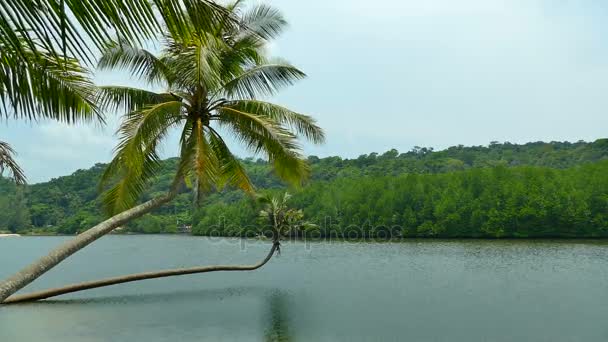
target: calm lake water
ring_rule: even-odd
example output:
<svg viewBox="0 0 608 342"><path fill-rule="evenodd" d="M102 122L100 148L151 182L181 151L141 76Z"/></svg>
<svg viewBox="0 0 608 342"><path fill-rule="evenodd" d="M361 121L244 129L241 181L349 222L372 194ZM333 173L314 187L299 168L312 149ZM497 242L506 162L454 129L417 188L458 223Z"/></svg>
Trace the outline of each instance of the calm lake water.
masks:
<svg viewBox="0 0 608 342"><path fill-rule="evenodd" d="M273 259L265 268L254 272L204 274L127 284L60 297L56 300L0 308L0 341L259 341L588 341L608 341L608 242L566 241L410 241L401 243L286 243L281 256ZM27 289L33 290L121 274L168 268L221 263L255 263L266 254L270 246L264 242L172 236L110 236L102 239L55 269ZM0 239L0 278L4 278L66 239L61 237Z"/></svg>

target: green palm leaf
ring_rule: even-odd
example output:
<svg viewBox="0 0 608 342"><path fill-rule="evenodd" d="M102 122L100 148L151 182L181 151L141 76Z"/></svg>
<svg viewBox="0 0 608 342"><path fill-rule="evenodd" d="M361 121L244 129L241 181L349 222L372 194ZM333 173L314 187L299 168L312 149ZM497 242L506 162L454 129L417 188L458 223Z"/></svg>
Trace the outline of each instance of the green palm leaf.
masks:
<svg viewBox="0 0 608 342"><path fill-rule="evenodd" d="M116 155L102 176L100 186L103 188L118 176L121 180L104 194L103 202L107 212L115 214L127 209L136 203L139 196L145 189L147 182L157 174L160 159L157 153L158 146L166 136L170 128L175 126L184 119L182 112L182 101L170 101L143 108L127 115L118 132L121 140L116 149Z"/></svg>
<svg viewBox="0 0 608 342"><path fill-rule="evenodd" d="M102 108L108 108L112 110L118 110L123 109L128 112L136 111L146 106L153 104L157 104L169 101L177 101L182 99L175 94L163 93L157 93L141 89L129 87L109 86L104 86L102 87L98 87L97 96L98 105Z"/></svg>
<svg viewBox="0 0 608 342"><path fill-rule="evenodd" d="M236 100L228 103L224 105L241 111L269 118L281 124L289 125L292 129L301 134L308 140L318 144L324 143L325 137L323 130L317 124L315 119L306 115L294 112L284 107L267 102L255 100Z"/></svg>
<svg viewBox="0 0 608 342"><path fill-rule="evenodd" d="M136 47L124 41L120 42L112 42L105 47L102 55L98 62L98 69L102 70L115 69L122 69L130 71L131 75L152 84L158 83L163 84L170 84L172 79L171 71L167 67L162 60L158 59L154 54L145 49Z"/></svg>
<svg viewBox="0 0 608 342"><path fill-rule="evenodd" d="M32 51L35 44L41 44L44 50L56 55L69 55L91 61L91 51L87 46L91 40L99 49L113 39L112 33L116 32L119 37L133 43L141 43L156 36L164 26L173 36L186 39L192 35L211 30L221 22L225 25L236 25L224 8L211 1L205 0L11 0L0 2L0 45L9 46L21 55L23 61L28 60L24 49L27 45Z"/></svg>
<svg viewBox="0 0 608 342"><path fill-rule="evenodd" d="M169 44L167 49L166 64L171 69L174 76L173 82L174 86L183 89L199 88L204 90L217 88L221 81L221 69L222 62L220 58L221 49L224 48L223 43L218 38L207 38L204 40L195 38L186 46L176 42Z"/></svg>
<svg viewBox="0 0 608 342"><path fill-rule="evenodd" d="M90 121L95 119L103 122L103 118L94 101L95 87L87 71L75 59L65 58L58 59L49 54L36 54L27 50L28 58L35 63L25 63L20 59L16 57L16 52L8 48L0 46L0 99L4 107L4 114L6 118L25 119L34 120L38 118L47 118L69 123L80 121Z"/></svg>
<svg viewBox="0 0 608 342"><path fill-rule="evenodd" d="M310 169L302 157L295 135L271 119L249 113L244 112L228 107L221 107L216 110L220 113L219 123L228 128L241 143L254 153L264 153L273 164L276 172L278 176L295 185L299 185L302 180L306 179L309 175Z"/></svg>
<svg viewBox="0 0 608 342"><path fill-rule="evenodd" d="M285 87L292 85L297 81L306 77L306 75L295 67L288 64L279 62L275 63L259 65L245 71L241 74L227 82L223 87L223 91L230 97L234 97L249 98L253 99L262 96L270 96L275 95L277 91Z"/></svg>
<svg viewBox="0 0 608 342"><path fill-rule="evenodd" d="M205 126L202 121L197 119L188 121L182 133L180 156L180 161L174 183L174 187L180 184L184 180L193 185L195 202L199 203L202 196L212 190L219 182L219 160L212 150L207 137L209 131L209 127Z"/></svg>
<svg viewBox="0 0 608 342"><path fill-rule="evenodd" d="M9 171L11 177L16 183L21 185L26 183L26 179L25 175L23 171L14 159L15 152L9 144L0 141L0 176L3 176L5 170Z"/></svg>
<svg viewBox="0 0 608 342"><path fill-rule="evenodd" d="M210 145L213 152L218 158L220 180L219 183L221 188L225 184L238 188L248 193L254 193L254 187L244 167L241 163L231 152L221 135L214 129L210 127Z"/></svg>
<svg viewBox="0 0 608 342"><path fill-rule="evenodd" d="M242 15L241 24L245 29L243 30L245 34L254 34L266 40L269 40L275 38L281 34L287 25L287 22L279 10L265 4L256 4L245 13Z"/></svg>

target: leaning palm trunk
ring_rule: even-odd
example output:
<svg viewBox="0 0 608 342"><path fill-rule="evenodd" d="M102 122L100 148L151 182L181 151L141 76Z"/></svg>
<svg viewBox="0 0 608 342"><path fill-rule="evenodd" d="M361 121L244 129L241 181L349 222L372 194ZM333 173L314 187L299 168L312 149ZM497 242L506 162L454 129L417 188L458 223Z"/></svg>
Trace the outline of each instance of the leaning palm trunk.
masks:
<svg viewBox="0 0 608 342"><path fill-rule="evenodd" d="M73 239L56 248L48 254L20 271L11 277L0 283L0 305L4 300L32 282L67 258L116 228L134 219L142 216L170 201L176 196L176 192L173 191L165 195L156 198L125 211L112 217L79 235Z"/></svg>
<svg viewBox="0 0 608 342"><path fill-rule="evenodd" d="M268 255L260 262L254 265L232 266L224 265L175 269L162 271L141 273L104 279L103 280L80 283L33 293L29 294L10 297L3 302L3 304L12 304L42 300L61 295L97 288L126 283L144 280L160 278L213 272L224 271L251 271L256 270L262 267L271 259L275 252L279 249L280 243L275 240Z"/></svg>

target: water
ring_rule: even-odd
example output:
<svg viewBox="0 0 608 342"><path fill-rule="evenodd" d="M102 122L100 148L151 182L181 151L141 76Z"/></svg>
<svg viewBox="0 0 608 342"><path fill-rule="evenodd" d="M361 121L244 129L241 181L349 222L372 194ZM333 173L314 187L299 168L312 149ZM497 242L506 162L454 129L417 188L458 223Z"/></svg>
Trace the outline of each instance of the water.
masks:
<svg viewBox="0 0 608 342"><path fill-rule="evenodd" d="M283 254L258 272L205 274L127 284L60 297L56 300L0 308L0 341L265 341L587 341L608 341L608 242L576 241L412 241L400 243L290 243L283 246ZM173 236L110 236L102 239L59 266L27 289L32 290L133 272L218 263L255 263L266 254L270 246L266 243ZM0 278L7 276L65 239L58 237L0 239Z"/></svg>

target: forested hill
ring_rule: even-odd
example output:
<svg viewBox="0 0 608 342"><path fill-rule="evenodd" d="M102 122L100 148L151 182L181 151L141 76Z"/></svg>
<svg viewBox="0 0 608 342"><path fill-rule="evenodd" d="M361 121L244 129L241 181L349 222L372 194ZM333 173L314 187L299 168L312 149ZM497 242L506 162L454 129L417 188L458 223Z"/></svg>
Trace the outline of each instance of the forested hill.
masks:
<svg viewBox="0 0 608 342"><path fill-rule="evenodd" d="M319 223L324 235L342 232L349 226L357 226L368 236L389 228L391 235L418 236L493 236L607 236L608 208L608 161L608 138L591 143L539 142L522 145L507 143L473 147L455 146L442 151L418 147L404 154L394 150L379 154L374 153L353 159L308 157L314 171L309 184L294 195L293 204L303 209L309 218ZM7 180L0 179L0 231L27 231L72 234L87 228L102 219L98 203L98 180L105 166L99 163L92 168L19 190ZM174 232L179 224L193 224L195 233L210 234L213 227L225 235L237 235L242 225L253 231L255 224L256 205L235 190L209 196L198 211L193 213L190 195L184 193L168 206L129 225L127 229L138 232ZM243 161L254 183L260 190L284 188L264 161L248 159ZM146 198L167 190L177 159L164 160L158 179L150 183Z"/></svg>

